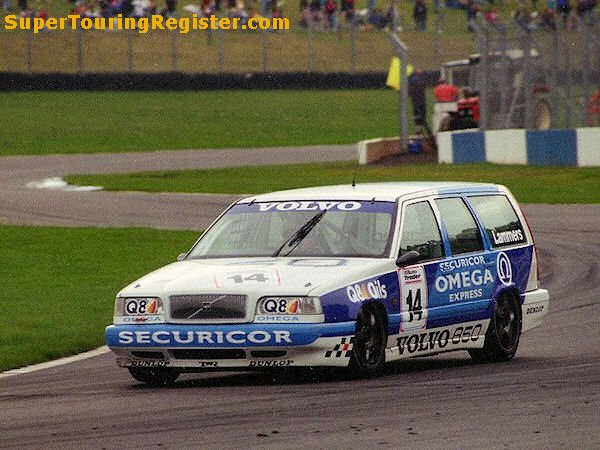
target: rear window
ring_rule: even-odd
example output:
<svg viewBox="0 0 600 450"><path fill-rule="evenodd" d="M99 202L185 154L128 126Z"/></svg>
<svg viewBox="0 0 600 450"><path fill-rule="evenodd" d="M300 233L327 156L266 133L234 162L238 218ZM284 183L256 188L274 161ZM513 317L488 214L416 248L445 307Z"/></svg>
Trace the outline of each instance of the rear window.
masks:
<svg viewBox="0 0 600 450"><path fill-rule="evenodd" d="M469 197L470 203L483 224L493 247L500 247L517 244L526 243L526 236L518 217L507 197L503 195L489 195L487 196L479 196Z"/></svg>

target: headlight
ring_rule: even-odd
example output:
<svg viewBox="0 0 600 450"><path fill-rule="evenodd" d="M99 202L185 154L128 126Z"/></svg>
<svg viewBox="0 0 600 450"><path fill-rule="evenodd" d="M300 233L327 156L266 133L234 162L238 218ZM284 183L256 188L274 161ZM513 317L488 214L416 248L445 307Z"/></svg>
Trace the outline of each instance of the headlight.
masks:
<svg viewBox="0 0 600 450"><path fill-rule="evenodd" d="M258 300L256 311L256 315L317 315L322 314L322 309L320 299L319 297L264 297Z"/></svg>
<svg viewBox="0 0 600 450"><path fill-rule="evenodd" d="M162 299L155 297L118 297L115 302L114 316L148 316L159 315L163 313L163 308Z"/></svg>

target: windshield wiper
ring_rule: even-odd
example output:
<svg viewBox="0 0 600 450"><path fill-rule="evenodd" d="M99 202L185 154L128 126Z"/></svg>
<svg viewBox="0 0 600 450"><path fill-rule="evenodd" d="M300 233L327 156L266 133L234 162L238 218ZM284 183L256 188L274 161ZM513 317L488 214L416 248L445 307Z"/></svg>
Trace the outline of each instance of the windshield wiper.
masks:
<svg viewBox="0 0 600 450"><path fill-rule="evenodd" d="M291 249L283 256L288 256L302 241L319 222L325 214L327 210L323 210L314 216L289 238L274 252L272 256L275 257L279 256L279 255L286 246L291 247Z"/></svg>

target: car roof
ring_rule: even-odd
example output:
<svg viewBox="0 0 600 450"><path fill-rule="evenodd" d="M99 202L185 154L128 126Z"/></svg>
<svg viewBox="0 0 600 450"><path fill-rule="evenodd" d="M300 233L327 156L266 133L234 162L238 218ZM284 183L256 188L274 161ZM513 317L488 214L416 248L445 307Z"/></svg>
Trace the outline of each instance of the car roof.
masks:
<svg viewBox="0 0 600 450"><path fill-rule="evenodd" d="M405 196L421 196L441 194L480 193L490 193L505 190L502 186L493 184L483 183L451 182L384 182L380 183L357 183L354 187L350 184L302 188L275 192L244 198L238 203L280 201L307 200L362 200L393 201Z"/></svg>

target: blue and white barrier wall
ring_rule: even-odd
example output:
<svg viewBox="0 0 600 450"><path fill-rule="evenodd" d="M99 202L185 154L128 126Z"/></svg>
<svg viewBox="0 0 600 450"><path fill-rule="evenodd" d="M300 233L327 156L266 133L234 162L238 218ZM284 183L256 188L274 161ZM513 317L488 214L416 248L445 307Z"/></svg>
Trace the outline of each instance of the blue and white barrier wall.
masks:
<svg viewBox="0 0 600 450"><path fill-rule="evenodd" d="M515 129L507 130L473 131L469 130L438 133L438 162L443 163L450 163L457 164L487 162L499 164L509 164L551 166L600 166L600 128L581 128L570 130L529 130Z"/></svg>

